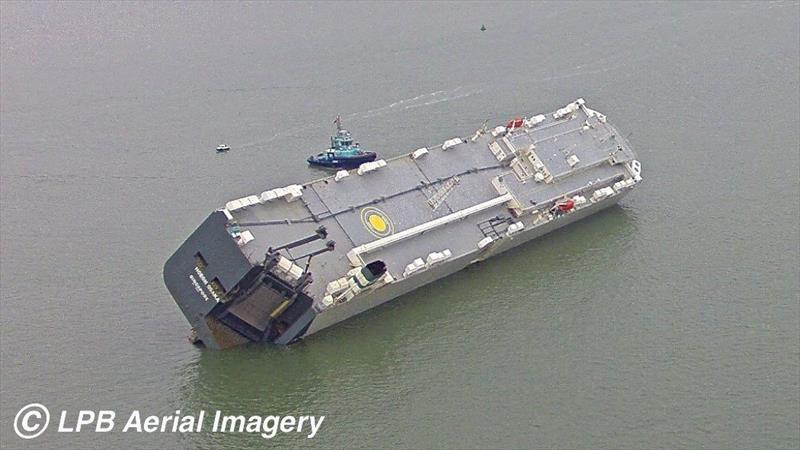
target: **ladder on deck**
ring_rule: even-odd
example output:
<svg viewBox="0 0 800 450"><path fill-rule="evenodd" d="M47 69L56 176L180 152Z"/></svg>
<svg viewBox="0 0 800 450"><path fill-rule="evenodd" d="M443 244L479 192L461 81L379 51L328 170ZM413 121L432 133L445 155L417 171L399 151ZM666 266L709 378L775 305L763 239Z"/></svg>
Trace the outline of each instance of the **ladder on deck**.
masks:
<svg viewBox="0 0 800 450"><path fill-rule="evenodd" d="M459 176L454 176L444 182L440 188L428 199L427 203L434 211L441 205L452 190L459 184L460 180Z"/></svg>

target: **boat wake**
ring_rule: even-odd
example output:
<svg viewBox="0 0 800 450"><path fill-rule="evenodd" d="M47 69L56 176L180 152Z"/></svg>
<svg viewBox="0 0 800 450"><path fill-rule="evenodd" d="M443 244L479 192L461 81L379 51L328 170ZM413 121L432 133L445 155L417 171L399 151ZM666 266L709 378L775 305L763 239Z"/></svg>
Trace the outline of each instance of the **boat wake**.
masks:
<svg viewBox="0 0 800 450"><path fill-rule="evenodd" d="M341 116L349 121L378 117L393 113L430 106L441 103L449 102L480 94L484 89L465 86L460 86L447 90L440 90L395 101L388 105L363 111L353 112ZM328 119L312 124L299 126L281 131L262 141L244 144L239 146L240 149L257 149L285 137L294 136L304 131L320 128L328 124Z"/></svg>
<svg viewBox="0 0 800 450"><path fill-rule="evenodd" d="M368 118L385 115L385 114L413 109L456 100L482 93L482 89L470 89L464 86L460 86L448 91L437 91L427 94L420 95L415 97L398 101L387 106L362 112L352 113L350 118Z"/></svg>

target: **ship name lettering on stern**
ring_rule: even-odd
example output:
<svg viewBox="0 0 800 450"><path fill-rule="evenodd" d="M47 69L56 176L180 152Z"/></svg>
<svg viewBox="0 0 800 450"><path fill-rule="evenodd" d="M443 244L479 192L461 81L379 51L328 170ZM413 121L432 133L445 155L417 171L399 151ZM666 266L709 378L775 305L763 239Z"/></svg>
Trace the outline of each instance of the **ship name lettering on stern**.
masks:
<svg viewBox="0 0 800 450"><path fill-rule="evenodd" d="M203 297L204 301L209 301L209 298L193 275L189 274L189 278L196 291Z"/></svg>
<svg viewBox="0 0 800 450"><path fill-rule="evenodd" d="M206 285L209 283L208 282L205 276L198 266L194 268L196 269L194 269L196 273L204 285Z"/></svg>
<svg viewBox="0 0 800 450"><path fill-rule="evenodd" d="M195 267L195 271L199 277L206 289L214 298L218 304L221 300L215 291L215 290L210 287L207 279L199 267ZM207 296L202 292L201 293L207 302L209 300Z"/></svg>

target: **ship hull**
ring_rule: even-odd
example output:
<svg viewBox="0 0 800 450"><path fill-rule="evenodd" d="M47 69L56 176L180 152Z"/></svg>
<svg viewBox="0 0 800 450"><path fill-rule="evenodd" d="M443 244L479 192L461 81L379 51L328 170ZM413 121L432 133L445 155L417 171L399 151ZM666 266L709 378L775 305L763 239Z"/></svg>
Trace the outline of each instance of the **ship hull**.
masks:
<svg viewBox="0 0 800 450"><path fill-rule="evenodd" d="M316 157L318 156L312 156L307 159L308 165L329 169L353 169L358 168L361 164L374 161L378 155L373 152L366 152L362 155L351 157L342 157L332 160Z"/></svg>
<svg viewBox="0 0 800 450"><path fill-rule="evenodd" d="M559 218L548 223L522 232L509 239L503 240L487 251L468 254L435 267L417 276L403 279L331 309L318 313L303 337L304 338L397 298L416 289L458 272L473 264L487 259L521 245L615 205L628 193L624 192L619 195L606 199Z"/></svg>
<svg viewBox="0 0 800 450"><path fill-rule="evenodd" d="M210 215L167 262L164 269L165 284L193 328L193 342L220 349L248 342L290 344L435 281L616 204L641 181L641 165L630 146L615 127L607 123L605 115L586 107L581 98L549 115L540 114L488 130L485 124L469 138L457 137L389 159L360 165L357 171L338 171L335 176L267 190L232 200Z"/></svg>

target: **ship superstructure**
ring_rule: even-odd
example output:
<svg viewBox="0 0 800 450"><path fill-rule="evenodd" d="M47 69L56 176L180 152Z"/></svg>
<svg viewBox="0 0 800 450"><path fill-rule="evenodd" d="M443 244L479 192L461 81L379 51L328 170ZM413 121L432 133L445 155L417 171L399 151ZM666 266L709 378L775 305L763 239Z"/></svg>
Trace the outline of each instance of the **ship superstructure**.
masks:
<svg viewBox="0 0 800 450"><path fill-rule="evenodd" d="M641 181L641 166L627 140L599 113L579 99L554 112L515 119L506 124L461 136L387 160L369 161L350 171L341 170L330 177L244 195L212 213L166 263L163 273L167 287L192 326L194 341L212 348L224 348L248 342L288 344L380 304L614 204Z"/></svg>

